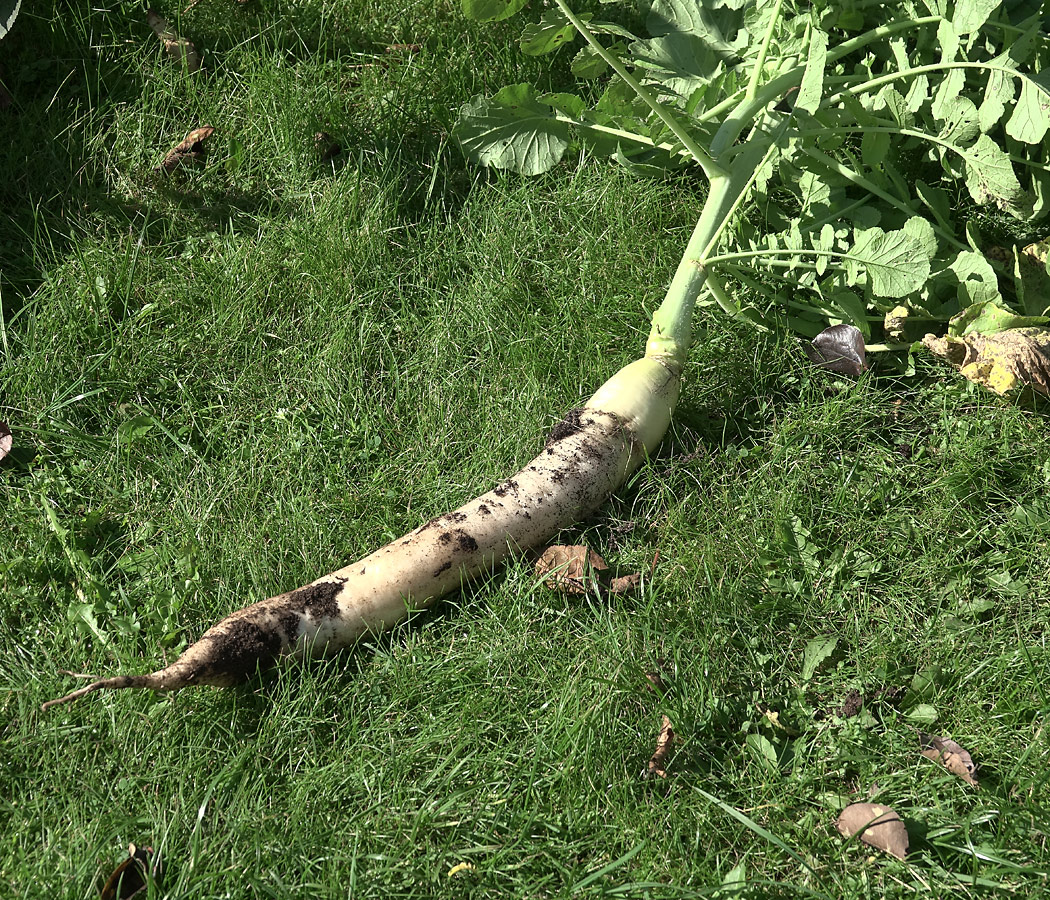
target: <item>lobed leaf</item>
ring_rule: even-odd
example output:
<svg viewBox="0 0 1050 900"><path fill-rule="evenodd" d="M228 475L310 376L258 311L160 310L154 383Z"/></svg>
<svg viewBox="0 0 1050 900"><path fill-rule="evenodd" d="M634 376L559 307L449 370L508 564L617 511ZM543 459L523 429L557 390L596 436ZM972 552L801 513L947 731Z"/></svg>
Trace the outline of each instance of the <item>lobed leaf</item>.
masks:
<svg viewBox="0 0 1050 900"><path fill-rule="evenodd" d="M870 228L858 233L853 247L846 257L855 266L861 267L867 274L872 291L878 296L890 298L900 298L920 289L929 277L931 269L931 260L923 239L902 229L886 233L878 228Z"/></svg>
<svg viewBox="0 0 1050 900"><path fill-rule="evenodd" d="M795 103L795 108L811 113L816 112L823 94L823 82L826 64L828 40L827 34L819 30L814 30L811 36L807 60Z"/></svg>
<svg viewBox="0 0 1050 900"><path fill-rule="evenodd" d="M481 165L510 170L526 175L536 175L547 171L560 162L570 142L570 126L556 116L551 105L543 103L535 89L526 83L505 87L490 98L478 96L463 106L453 133L468 158Z"/></svg>
<svg viewBox="0 0 1050 900"><path fill-rule="evenodd" d="M520 49L528 55L542 55L553 51L571 42L575 35L575 28L559 7L553 7L545 11L539 22L526 24L519 41ZM586 23L592 17L588 14L583 14L579 17Z"/></svg>
<svg viewBox="0 0 1050 900"><path fill-rule="evenodd" d="M973 304L952 318L949 323L948 335L959 337L977 334L984 335L991 335L1011 329L1024 328L1049 324L1050 318L1043 316L1020 316L993 301L986 301Z"/></svg>
<svg viewBox="0 0 1050 900"><path fill-rule="evenodd" d="M1032 79L1023 78L1021 95L1005 128L1007 134L1016 140L1031 144L1039 144L1050 127L1050 94Z"/></svg>
<svg viewBox="0 0 1050 900"><path fill-rule="evenodd" d="M993 204L1012 212L1023 208L1026 197L1013 169L1009 155L986 134L982 134L972 146L958 151L965 161L966 169L965 179L967 188L974 201L980 205Z"/></svg>

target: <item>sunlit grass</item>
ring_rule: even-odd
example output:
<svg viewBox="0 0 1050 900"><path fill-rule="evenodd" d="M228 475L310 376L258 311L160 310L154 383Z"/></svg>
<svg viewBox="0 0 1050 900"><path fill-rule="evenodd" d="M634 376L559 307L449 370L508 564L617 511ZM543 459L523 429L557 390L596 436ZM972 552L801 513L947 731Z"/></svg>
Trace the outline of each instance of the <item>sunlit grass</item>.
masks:
<svg viewBox="0 0 1050 900"><path fill-rule="evenodd" d="M587 540L613 564L647 574L640 595L600 601L551 593L522 560L354 654L283 670L242 690L100 695L42 716L38 704L69 689L73 673L146 672L228 611L332 570L491 485L533 454L554 421L641 349L649 312L662 293L702 199L690 183L637 181L600 163L574 162L537 181L487 177L466 167L446 136L457 105L479 89L544 76L509 46L513 28L464 24L452 7L302 4L281 14L199 3L180 25L205 51L208 75L188 82L160 58L136 9L19 20L2 73L17 102L0 191L0 290L4 306L0 415L15 430L17 451L0 469L6 538L0 550L0 894L86 898L131 841L163 850L169 870L160 897L709 896L740 866L747 896L869 897L1042 891L1047 873L1047 608L1050 448L1044 417L979 394L932 365L910 379L871 375L856 385L813 371L797 348L707 319L674 429L659 453L595 519L560 537ZM833 829L838 803L872 797L899 810L913 835L906 864L845 844ZM151 170L169 147L205 120L218 128L208 168L163 182ZM918 727L953 736L983 765L977 792L918 755ZM664 713L679 734L668 781L641 779ZM332 167L313 152L314 132L327 131L345 147ZM837 637L833 654L804 679L806 646ZM841 715L852 690L865 700L860 715ZM669 691L660 698L645 675L658 669Z"/></svg>

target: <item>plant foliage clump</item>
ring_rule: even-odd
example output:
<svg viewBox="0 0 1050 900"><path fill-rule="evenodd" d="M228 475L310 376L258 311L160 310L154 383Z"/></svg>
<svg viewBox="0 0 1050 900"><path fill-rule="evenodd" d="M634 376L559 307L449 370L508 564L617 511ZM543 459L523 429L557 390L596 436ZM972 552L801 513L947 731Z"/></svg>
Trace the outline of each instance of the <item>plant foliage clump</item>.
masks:
<svg viewBox="0 0 1050 900"><path fill-rule="evenodd" d="M582 38L570 67L586 84L579 94L541 92L525 83L472 99L461 111L455 134L468 157L477 163L530 175L545 172L579 148L610 158L644 176L699 168L712 185L683 263L703 275L706 301L764 327L785 325L807 338L842 322L857 328L874 351L917 348L923 333L957 331L959 321L984 333L1046 324L1050 297L1042 282L1023 277L1016 251L995 257L978 223L1011 219L1024 230L1046 215L1050 199L1050 86L1048 17L1035 2L985 0L900 0L884 3L771 0L655 0L643 10L647 35L635 35L619 24L576 13L561 0L524 28L519 46L527 54L553 53ZM466 14L477 19L505 18L523 7L522 1L462 0Z"/></svg>

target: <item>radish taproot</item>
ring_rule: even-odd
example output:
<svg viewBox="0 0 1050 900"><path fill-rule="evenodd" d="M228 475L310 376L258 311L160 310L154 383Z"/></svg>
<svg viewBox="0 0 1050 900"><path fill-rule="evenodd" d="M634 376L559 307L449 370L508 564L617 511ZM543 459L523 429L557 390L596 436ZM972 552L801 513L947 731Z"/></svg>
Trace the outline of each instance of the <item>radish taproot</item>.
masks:
<svg viewBox="0 0 1050 900"><path fill-rule="evenodd" d="M583 407L568 414L553 430L543 452L511 478L454 511L438 517L362 559L298 589L241 608L211 628L173 663L150 674L107 677L42 705L45 710L101 689L139 688L166 691L197 685L228 686L241 682L281 658L317 655L349 646L365 635L381 632L461 586L464 581L488 571L514 551L532 548L599 507L662 439L679 395L684 351L689 343L667 342L656 321L646 357L630 363L608 380Z"/></svg>

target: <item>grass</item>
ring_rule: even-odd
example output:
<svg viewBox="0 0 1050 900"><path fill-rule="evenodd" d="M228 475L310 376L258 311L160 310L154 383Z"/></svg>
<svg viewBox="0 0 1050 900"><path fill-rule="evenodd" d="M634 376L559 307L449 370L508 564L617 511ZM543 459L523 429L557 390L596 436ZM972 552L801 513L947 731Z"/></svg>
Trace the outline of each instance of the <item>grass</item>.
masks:
<svg viewBox="0 0 1050 900"><path fill-rule="evenodd" d="M131 841L163 850L169 872L157 897L714 897L735 870L745 881L718 896L843 897L1038 895L1048 888L1048 611L1050 439L1043 415L999 403L925 361L911 379L883 375L848 384L812 370L797 347L706 321L678 418L659 454L599 516L561 539L587 541L622 569L651 571L640 595L609 602L550 593L521 561L358 652L282 670L243 689L97 696L41 716L39 703L68 689L72 672L147 672L233 608L314 579L490 486L531 456L554 421L641 349L647 322L694 220L700 198L681 183L642 182L589 160L528 183L471 171L445 139L457 105L475 92L518 80L565 78L510 48L515 25L477 28L451 6L303 3L280 10L203 0L180 25L206 54L207 76L188 80L162 59L138 9L23 11L4 49L3 77L16 102L6 113L0 229L0 418L12 424L17 449L0 471L6 538L0 550L0 895L89 898ZM908 822L913 850L904 864L845 843L832 826L841 802L872 797L895 807ZM919 756L915 729L933 710L935 732L956 737L983 767L977 792ZM191 128L206 121L218 128L208 169L161 183L150 169ZM668 781L640 779L665 713L679 738ZM327 130L346 148L333 168L313 155L312 135ZM837 637L832 654L810 673L806 648ZM645 674L660 668L669 691L650 692ZM841 708L859 694L864 709L847 718Z"/></svg>

